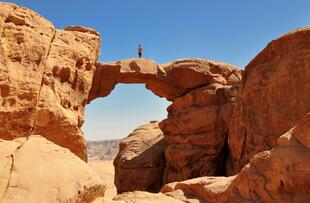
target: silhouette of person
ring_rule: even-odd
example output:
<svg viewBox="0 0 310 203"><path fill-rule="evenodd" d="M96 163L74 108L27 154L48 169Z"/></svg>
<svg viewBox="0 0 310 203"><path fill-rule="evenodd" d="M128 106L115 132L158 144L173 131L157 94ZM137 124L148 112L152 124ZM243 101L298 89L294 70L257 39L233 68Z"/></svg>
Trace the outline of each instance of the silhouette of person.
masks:
<svg viewBox="0 0 310 203"><path fill-rule="evenodd" d="M141 44L139 44L138 51L138 55L140 59L142 56L142 52L143 50Z"/></svg>

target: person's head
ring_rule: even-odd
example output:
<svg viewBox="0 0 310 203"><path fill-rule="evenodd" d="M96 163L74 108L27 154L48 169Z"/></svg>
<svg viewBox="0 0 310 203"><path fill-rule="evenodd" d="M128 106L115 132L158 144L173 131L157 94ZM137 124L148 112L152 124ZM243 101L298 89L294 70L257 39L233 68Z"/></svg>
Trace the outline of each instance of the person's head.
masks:
<svg viewBox="0 0 310 203"><path fill-rule="evenodd" d="M139 46L140 49L142 47L140 43Z"/></svg>

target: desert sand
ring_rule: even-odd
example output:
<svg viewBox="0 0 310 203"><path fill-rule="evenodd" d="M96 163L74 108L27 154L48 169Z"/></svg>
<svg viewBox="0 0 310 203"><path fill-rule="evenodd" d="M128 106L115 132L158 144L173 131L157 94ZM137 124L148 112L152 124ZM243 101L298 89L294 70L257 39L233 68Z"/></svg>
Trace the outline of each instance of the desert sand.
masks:
<svg viewBox="0 0 310 203"><path fill-rule="evenodd" d="M116 188L114 184L114 171L113 160L91 160L90 159L89 164L98 174L105 182L107 184L107 188L105 192L105 196L104 198L100 198L94 201L94 203L106 203L111 201L113 197L115 197L117 193L116 192Z"/></svg>

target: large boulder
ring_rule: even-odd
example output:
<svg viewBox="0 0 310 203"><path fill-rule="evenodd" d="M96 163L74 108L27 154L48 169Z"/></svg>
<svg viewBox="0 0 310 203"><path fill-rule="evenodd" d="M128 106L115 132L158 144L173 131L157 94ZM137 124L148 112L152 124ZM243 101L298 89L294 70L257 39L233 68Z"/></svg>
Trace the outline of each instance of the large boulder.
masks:
<svg viewBox="0 0 310 203"><path fill-rule="evenodd" d="M33 135L27 138L18 138L12 141L0 140L0 202L5 203L26 202L24 203L43 202L50 203L81 202L79 203L91 202L98 197L103 196L106 188L101 178L84 162L68 150L56 145L40 136Z"/></svg>
<svg viewBox="0 0 310 203"><path fill-rule="evenodd" d="M128 137L121 140L119 147L119 152L114 160L115 172L115 184L117 188L117 192L120 193L137 190L154 192L158 192L162 184L162 180L165 163L164 158L164 151L165 145L162 131L159 129L158 122L151 122L151 123L143 125L134 130Z"/></svg>
<svg viewBox="0 0 310 203"><path fill-rule="evenodd" d="M246 202L279 202L283 203L306 202L310 202L310 147L309 143L310 131L310 113L307 113L298 123L296 126L278 138L278 146L269 151L265 151L257 154L250 161L241 171L237 176L225 177L203 177L176 183L171 183L164 186L161 190L162 193L177 194L180 189L186 196L197 197L197 199L201 198L206 202L222 203L231 202L241 203Z"/></svg>
<svg viewBox="0 0 310 203"><path fill-rule="evenodd" d="M242 84L236 107L229 128L229 136L228 138L230 153L228 165L228 174L234 174L239 172L242 167L249 162L250 158L259 152L270 149L276 145L276 141L279 136L294 126L301 117L306 113L310 111L310 43L310 27L306 27L293 31L273 41L246 66Z"/></svg>
<svg viewBox="0 0 310 203"><path fill-rule="evenodd" d="M83 123L84 106L86 105L93 78L95 68L93 65L96 61L99 55L100 35L92 29L75 26L69 27L64 30L56 30L52 23L30 10L13 4L0 2L0 9L0 105L1 103L0 119L2 126L0 130L0 138L5 139L13 139L17 137L24 137L34 134L40 134L57 144L69 149L84 160L87 160L85 142L80 128Z"/></svg>

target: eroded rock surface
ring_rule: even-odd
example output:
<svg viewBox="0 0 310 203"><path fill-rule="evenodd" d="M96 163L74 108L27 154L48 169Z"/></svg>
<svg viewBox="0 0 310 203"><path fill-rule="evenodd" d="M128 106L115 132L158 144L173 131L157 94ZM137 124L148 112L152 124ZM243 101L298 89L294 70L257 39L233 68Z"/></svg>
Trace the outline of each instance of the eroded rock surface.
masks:
<svg viewBox="0 0 310 203"><path fill-rule="evenodd" d="M105 191L105 185L96 173L84 162L67 149L58 146L40 136L34 135L27 138L18 138L12 141L0 140L0 203L17 202L23 202L27 203L40 202L52 203L57 202L90 202L100 196L103 196Z"/></svg>
<svg viewBox="0 0 310 203"><path fill-rule="evenodd" d="M84 160L87 160L86 145L82 131L80 129L84 121L84 107L86 104L91 86L95 68L93 65L99 56L99 34L91 32L86 32L86 28L81 31L71 28L55 32L56 34L51 44L51 48L47 60L42 81L42 86L40 92L37 110L37 117L33 133L42 135L57 144L69 149Z"/></svg>
<svg viewBox="0 0 310 203"><path fill-rule="evenodd" d="M147 88L159 96L173 101L198 88L215 83L224 86L234 85L240 81L240 71L233 66L203 59L184 59L161 65L150 60L140 59L128 59L113 63L102 63L96 62L99 55L100 36L97 32L88 28L77 26L71 26L61 30L56 30L52 24L31 10L8 3L1 3L0 29L1 43L0 55L1 69L0 99L2 103L1 108L0 119L4 126L0 131L0 137L4 139L13 139L17 137L26 137L32 134L39 134L59 145L69 149L83 160L87 160L86 148L83 134L80 129L84 121L84 108L87 103L96 98L108 95L117 83L145 83Z"/></svg>
<svg viewBox="0 0 310 203"><path fill-rule="evenodd" d="M209 72L215 72L212 76L212 83L191 91L185 95L174 100L172 104L168 108L168 118L164 120L160 123L160 127L164 133L167 144L165 155L167 162L164 178L164 183L179 181L202 176L226 175L226 159L228 154L227 143L228 126L233 110L239 83L241 79L241 70L224 64L219 64L216 66L205 67L210 68Z"/></svg>
<svg viewBox="0 0 310 203"><path fill-rule="evenodd" d="M310 68L310 27L306 27L291 32L273 41L247 65L244 76L237 104L237 108L235 109L229 129L229 139L230 157L228 165L228 170L229 174L234 174L240 171L243 166L248 163L249 159L259 152L270 149L276 145L276 141L279 136L294 126L301 117L306 113L310 111Z"/></svg>
<svg viewBox="0 0 310 203"><path fill-rule="evenodd" d="M165 193L168 192L172 194L177 193L180 189L185 195L201 198L207 202L214 202L218 203L227 202L281 202L285 203L302 202L310 202L310 149L309 145L310 129L310 112L300 120L296 126L287 132L278 139L278 146L269 151L265 151L257 154L250 161L241 171L237 176L227 177L204 177L166 185L160 190Z"/></svg>
<svg viewBox="0 0 310 203"><path fill-rule="evenodd" d="M168 145L165 151L165 155L167 160L167 166L165 174L164 182L179 181L205 175L212 175L225 174L226 167L225 163L227 152L225 145L227 137L228 127L228 123L231 116L239 84L241 80L242 70L232 65L201 59L184 59L169 63L160 65L152 61L141 59L128 59L113 63L96 63L97 67L90 95L89 100L102 96L107 96L113 89L117 83L145 83L147 88L157 95L172 101L173 103L168 109L169 114L167 119L162 122L160 126L164 133Z"/></svg>
<svg viewBox="0 0 310 203"><path fill-rule="evenodd" d="M180 181L204 175L225 175L225 160L229 154L227 174L235 174L241 170L237 176L226 178L220 177L202 178L166 185L162 190L165 194L137 193L127 193L124 197L133 202L150 201L172 201L195 202L200 201L217 202L309 202L310 185L309 158L309 113L300 121L297 126L289 131L310 109L310 28L306 27L293 31L273 41L247 66L241 85L240 95L237 96L242 71L234 66L213 61L200 59L184 59L165 64L158 64L151 60L139 59L128 59L113 63L98 63L100 36L95 30L74 25L59 31L49 22L31 10L8 3L0 3L0 119L2 126L0 130L0 138L13 141L0 140L0 194L1 202L56 202L87 202L104 193L104 187L100 179L80 160L68 151L32 134L40 134L56 144L69 149L83 160L87 160L85 141L81 129L85 105L94 99L109 95L117 83L144 83L154 94L172 101L172 105L168 108L168 118L161 122L160 127L164 134L164 138L158 127L141 127L122 142L120 152L115 162L116 170L116 182L119 192L137 190L157 191L163 182Z"/></svg>
<svg viewBox="0 0 310 203"><path fill-rule="evenodd" d="M0 138L7 139L13 139L17 137L25 137L31 134L40 134L57 144L69 149L84 160L87 160L86 150L84 138L80 129L84 120L84 106L86 105L93 78L95 68L93 65L96 61L99 55L99 47L100 37L98 33L90 29L77 26L73 26L69 27L64 30L56 30L52 24L31 10L13 4L5 3L0 3L0 75L1 79L0 84L0 118L2 125L0 132Z"/></svg>
<svg viewBox="0 0 310 203"><path fill-rule="evenodd" d="M117 192L119 193L137 190L154 192L158 192L162 184L162 180L165 163L164 158L164 151L165 145L162 132L159 128L158 123L154 121L139 127L132 132L128 137L121 140L119 147L119 152L114 160L115 172L115 184L117 188Z"/></svg>
<svg viewBox="0 0 310 203"><path fill-rule="evenodd" d="M50 48L55 32L55 28L51 23L30 10L12 4L0 2L0 91L0 117L1 123L0 134L0 138L9 139L13 139L20 136L28 136L32 131L36 117L36 108L38 101L43 74Z"/></svg>

